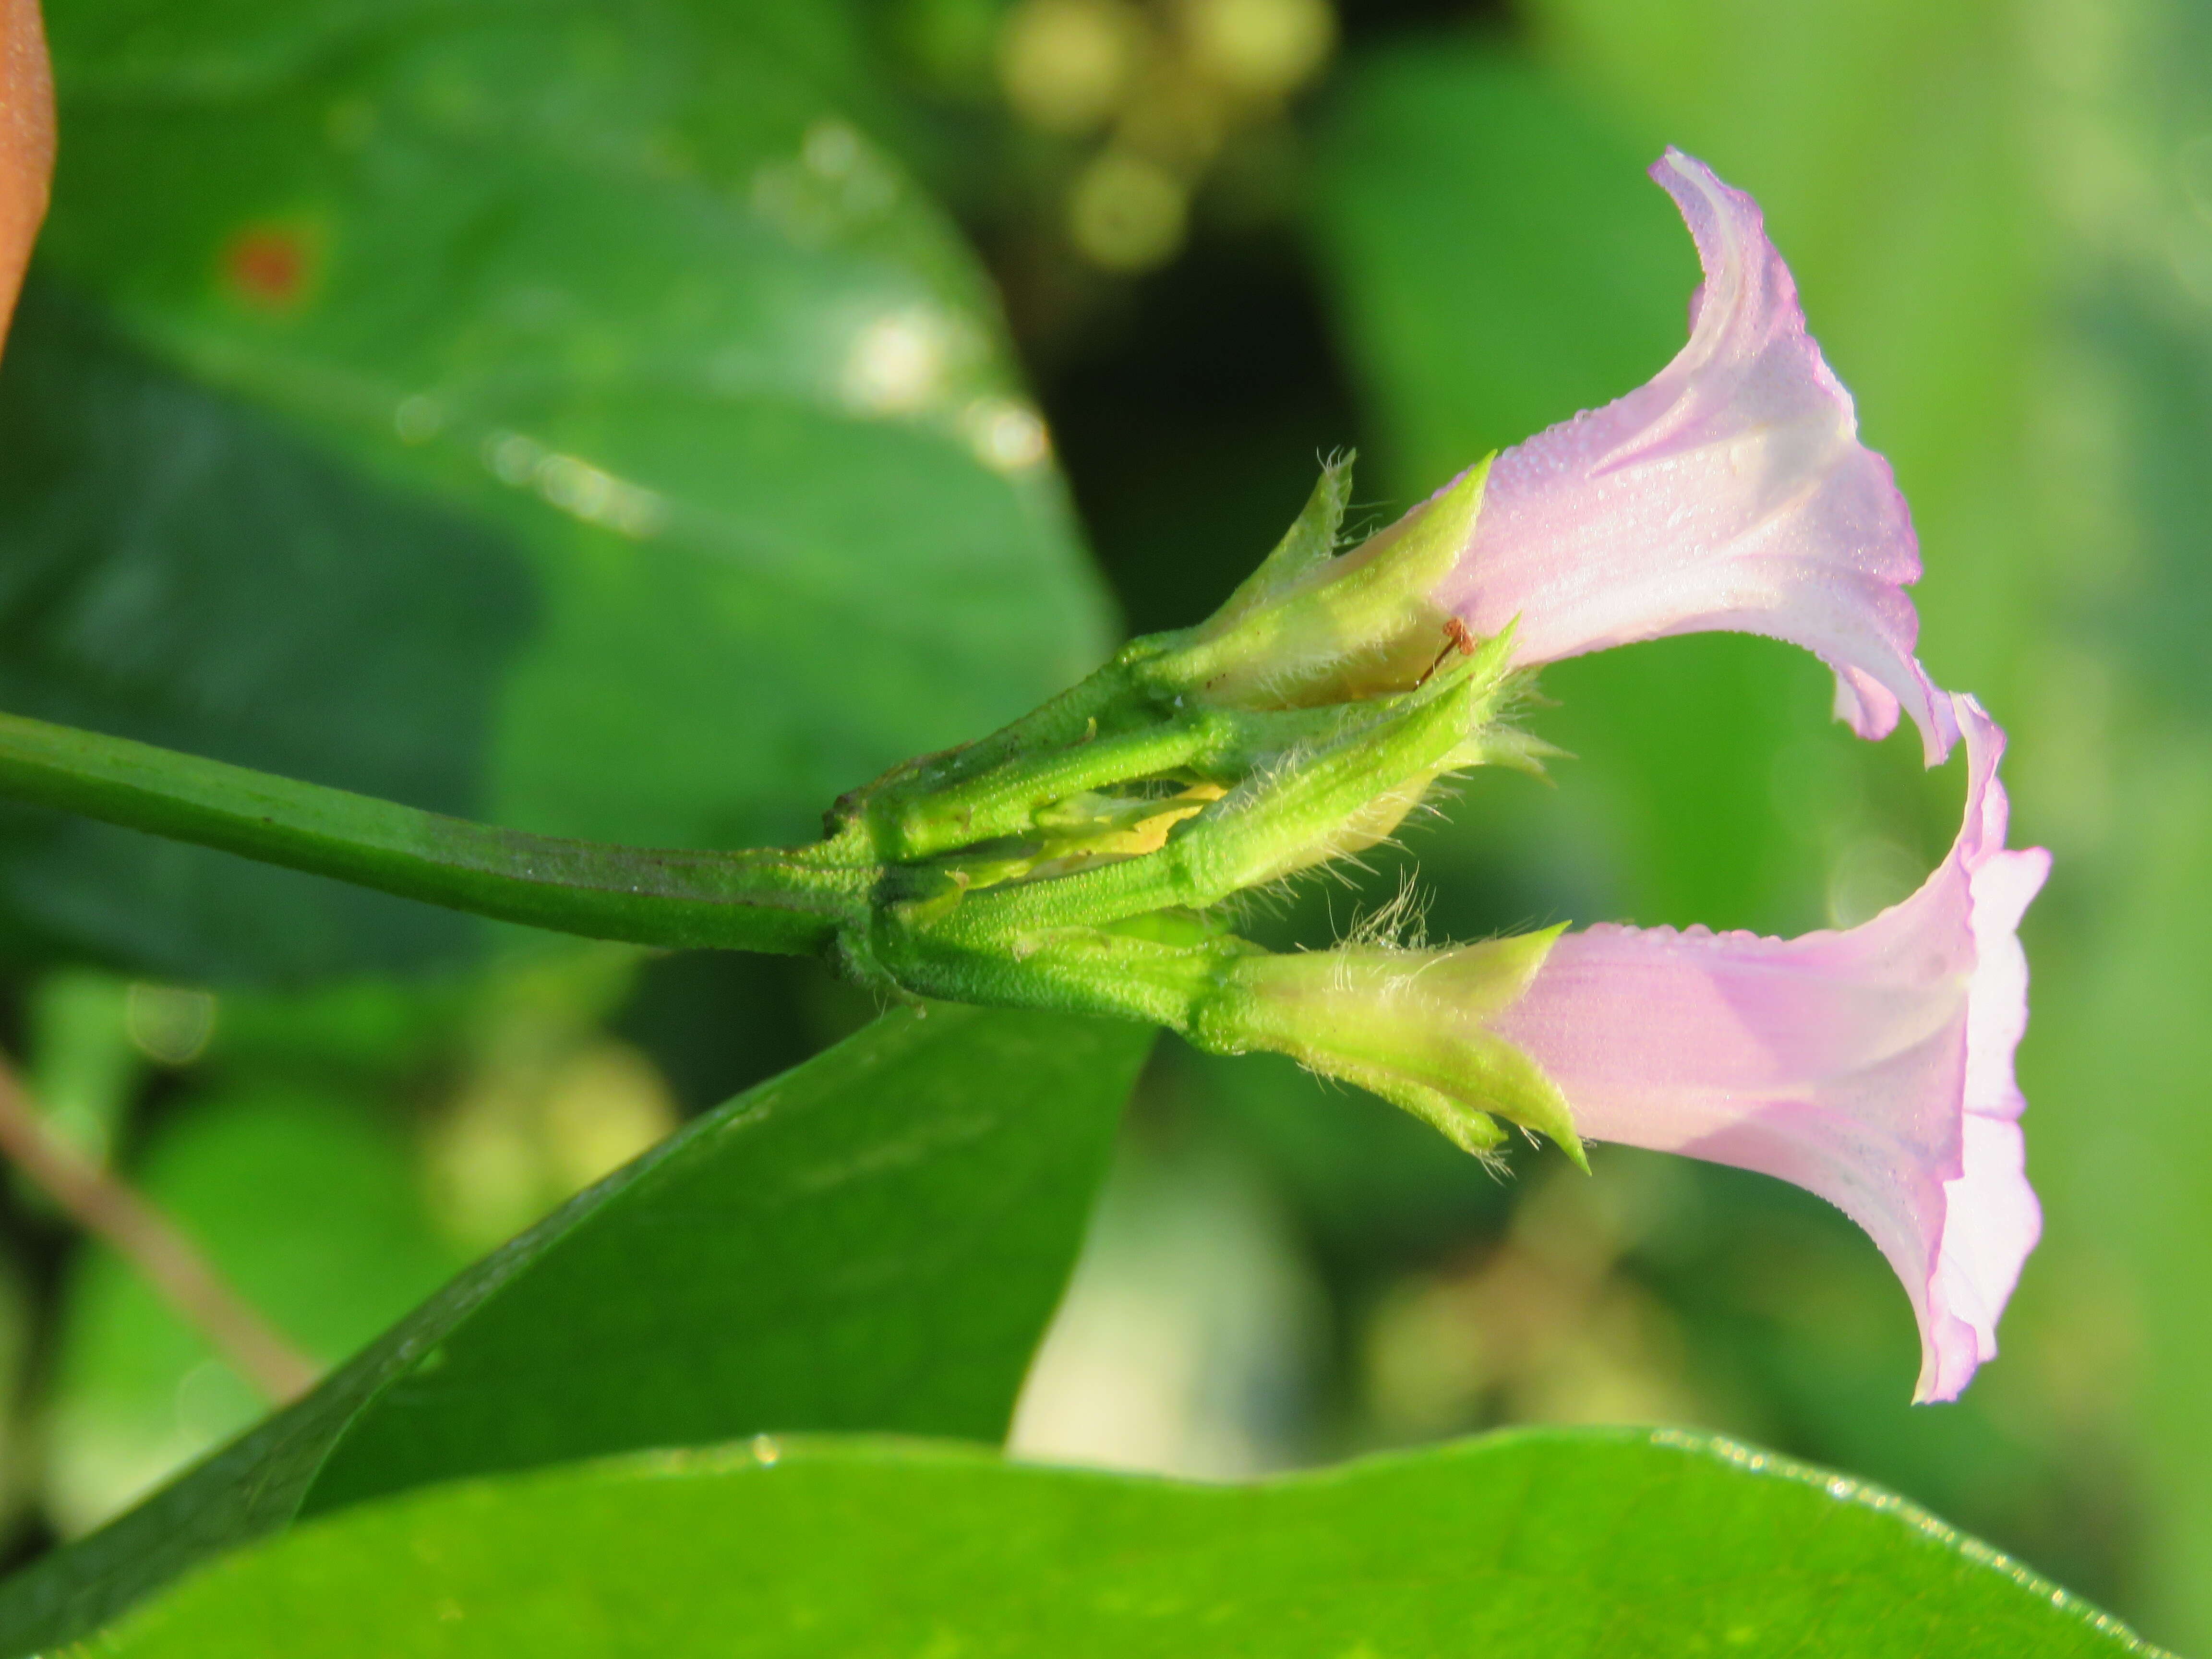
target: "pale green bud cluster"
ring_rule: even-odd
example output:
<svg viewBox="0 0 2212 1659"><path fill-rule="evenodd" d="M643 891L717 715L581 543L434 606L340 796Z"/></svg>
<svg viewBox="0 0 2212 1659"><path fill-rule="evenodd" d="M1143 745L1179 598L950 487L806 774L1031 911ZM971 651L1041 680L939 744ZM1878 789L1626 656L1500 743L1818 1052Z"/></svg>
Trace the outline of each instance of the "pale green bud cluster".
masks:
<svg viewBox="0 0 2212 1659"><path fill-rule="evenodd" d="M1579 1148L1563 1104L1530 1062L1468 1020L1438 1022L1411 983L1433 981L1479 1011L1520 994L1553 935L1422 957L1364 945L1284 957L1235 937L1225 906L1237 895L1356 854L1391 836L1441 777L1483 763L1535 769L1546 749L1512 724L1527 677L1510 667L1510 635L1476 641L1430 598L1471 538L1487 465L1351 552L1335 550L1351 484L1348 463L1333 463L1281 544L1214 616L1195 629L1135 640L1091 678L1007 729L969 747L908 763L837 804L830 832L884 871L866 927L840 937L848 970L900 994L1134 1017L1168 1024L1213 1051L1273 1050L1376 1093L1431 1122L1470 1151L1488 1152L1504 1138L1492 1112Z"/></svg>

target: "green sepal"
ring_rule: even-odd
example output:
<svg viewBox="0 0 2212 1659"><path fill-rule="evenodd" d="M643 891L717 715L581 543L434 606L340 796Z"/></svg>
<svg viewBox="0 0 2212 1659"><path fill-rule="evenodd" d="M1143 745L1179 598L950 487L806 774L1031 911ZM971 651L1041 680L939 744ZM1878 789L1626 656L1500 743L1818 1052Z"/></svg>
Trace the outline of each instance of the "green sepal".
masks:
<svg viewBox="0 0 2212 1659"><path fill-rule="evenodd" d="M1472 544L1492 458L1486 458L1353 551L1313 562L1296 526L1275 555L1207 622L1146 656L1133 670L1155 695L1180 694L1216 707L1291 708L1355 701L1413 689L1426 679L1447 648L1465 648L1465 631L1433 597ZM1316 501L1338 487L1337 478L1325 473Z"/></svg>
<svg viewBox="0 0 2212 1659"><path fill-rule="evenodd" d="M1349 502L1356 453L1346 453L1328 460L1304 507L1273 550L1217 610L1200 631L1218 637L1279 597L1334 556Z"/></svg>
<svg viewBox="0 0 2212 1659"><path fill-rule="evenodd" d="M1430 1125L1465 1152L1487 1163L1496 1161L1498 1148L1505 1143L1508 1133L1490 1113L1469 1106L1451 1094L1376 1068L1367 1068L1346 1064L1329 1074L1367 1091Z"/></svg>
<svg viewBox="0 0 2212 1659"><path fill-rule="evenodd" d="M1497 1146L1488 1118L1502 1117L1556 1140L1580 1168L1589 1167L1568 1103L1534 1058L1491 1030L1488 1022L1525 993L1564 927L1471 945L1419 951L1382 945L1350 945L1327 951L1246 958L1234 964L1218 996L1200 1011L1192 1041L1215 1052L1240 1053L1257 1048L1285 1053L1316 1071L1367 1089L1437 1127L1465 1149L1483 1154Z"/></svg>
<svg viewBox="0 0 2212 1659"><path fill-rule="evenodd" d="M1010 947L1001 940L971 946L944 931L881 929L873 942L873 963L900 986L924 988L936 1000L1137 1020L1188 1032L1194 1011L1211 1000L1236 963L1261 951L1210 920L1188 912L1169 910L1103 927L1073 925L1029 931Z"/></svg>

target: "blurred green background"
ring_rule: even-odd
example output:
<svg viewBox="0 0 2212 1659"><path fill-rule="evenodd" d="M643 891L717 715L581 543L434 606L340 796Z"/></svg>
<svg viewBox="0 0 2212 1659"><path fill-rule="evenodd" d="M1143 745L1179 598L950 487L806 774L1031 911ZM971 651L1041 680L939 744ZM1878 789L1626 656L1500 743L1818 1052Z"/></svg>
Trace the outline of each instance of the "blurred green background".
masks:
<svg viewBox="0 0 2212 1659"><path fill-rule="evenodd" d="M1759 198L1823 347L1911 501L1923 546L1922 653L1939 683L1978 692L2010 730L2016 842L2051 846L2057 873L2027 922L2036 1012L2020 1059L2046 1227L1990 1366L1956 1407L1908 1407L1917 1346L1904 1295L1864 1237L1805 1194L1729 1170L1599 1148L1589 1180L1532 1151L1502 1182L1407 1118L1281 1065L1160 1051L1016 1432L1032 1453L1225 1477L1520 1421L1667 1422L1720 1428L1894 1486L2186 1651L2212 1645L2212 886L2197 858L2212 826L2212 9L2195 0L855 0L850 4L168 5L52 0L64 149L53 219L0 384L0 702L527 827L707 845L805 835L812 811L884 764L1008 718L1095 661L1113 635L1195 620L1273 544L1328 452L1358 448L1358 512L1378 525L1475 457L1640 383L1680 345L1696 260L1644 165L1673 142ZM9 1047L61 1128L167 1203L279 1327L319 1360L339 1358L466 1261L694 1113L855 1027L873 1008L806 964L585 949L477 929L301 879L14 811L0 819ZM1828 720L1826 671L1768 641L1663 641L1547 671L1553 783L1482 775L1359 883L1313 884L1254 918L1263 937L1322 942L1418 868L1438 935L1601 919L1791 931L1856 922L1912 889L1955 830L1960 767L1923 776L1910 738L1863 745ZM0 1474L19 1556L92 1523L255 1413L254 1395L124 1268L15 1188L0 1261Z"/></svg>

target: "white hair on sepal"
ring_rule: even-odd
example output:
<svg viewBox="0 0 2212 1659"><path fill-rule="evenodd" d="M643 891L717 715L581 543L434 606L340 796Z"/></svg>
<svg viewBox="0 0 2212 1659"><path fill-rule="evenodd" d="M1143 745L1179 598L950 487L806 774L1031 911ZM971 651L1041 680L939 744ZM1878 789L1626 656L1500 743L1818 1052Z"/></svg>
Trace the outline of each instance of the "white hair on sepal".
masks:
<svg viewBox="0 0 2212 1659"><path fill-rule="evenodd" d="M1338 936L1337 945L1372 950L1416 951L1426 948L1428 914L1434 895L1421 884L1415 870L1401 869L1396 890L1390 898L1371 910L1354 913L1346 928Z"/></svg>

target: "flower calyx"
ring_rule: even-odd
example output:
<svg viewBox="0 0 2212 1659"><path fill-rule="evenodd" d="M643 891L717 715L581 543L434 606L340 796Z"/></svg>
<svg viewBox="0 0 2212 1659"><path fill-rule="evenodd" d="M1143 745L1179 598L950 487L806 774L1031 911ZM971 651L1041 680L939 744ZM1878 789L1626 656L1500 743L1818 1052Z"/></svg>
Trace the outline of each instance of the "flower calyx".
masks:
<svg viewBox="0 0 2212 1659"><path fill-rule="evenodd" d="M1486 1024L1525 994L1564 928L1555 928L1468 945L1429 951L1354 943L1327 951L1241 958L1203 1011L1193 1040L1211 1051L1234 1054L1261 1048L1287 1054L1315 1072L1362 1087L1424 1120L1471 1154L1492 1156L1506 1138L1499 1116L1552 1138L1586 1171L1587 1161L1566 1099L1536 1061Z"/></svg>
<svg viewBox="0 0 2212 1659"><path fill-rule="evenodd" d="M1234 936L1225 907L1239 895L1358 854L1392 836L1441 778L1481 763L1538 770L1547 749L1514 724L1530 676L1511 665L1513 629L1479 640L1428 598L1465 543L1481 504L1483 468L1350 553L1335 550L1351 485L1348 461L1332 461L1291 532L1212 617L1194 629L1134 641L1088 680L1006 729L968 747L907 763L837 804L829 830L882 872L865 933L842 942L847 970L894 994L1135 1017L1170 1025L1205 1048L1274 1049L1381 1094L1486 1152L1503 1139L1492 1110L1575 1144L1571 1122L1506 1057L1474 1043L1401 1062L1358 1042L1312 989L1318 973L1388 979L1376 952L1277 957Z"/></svg>

